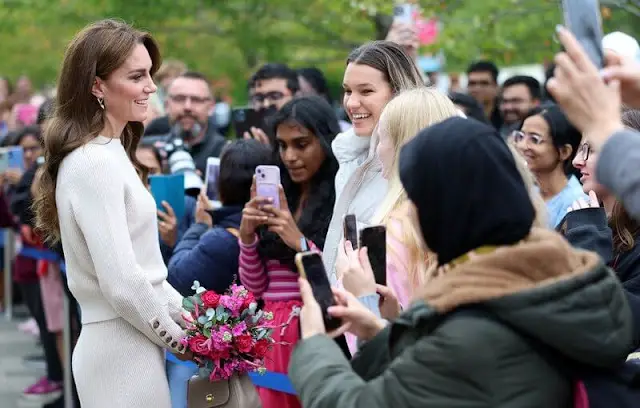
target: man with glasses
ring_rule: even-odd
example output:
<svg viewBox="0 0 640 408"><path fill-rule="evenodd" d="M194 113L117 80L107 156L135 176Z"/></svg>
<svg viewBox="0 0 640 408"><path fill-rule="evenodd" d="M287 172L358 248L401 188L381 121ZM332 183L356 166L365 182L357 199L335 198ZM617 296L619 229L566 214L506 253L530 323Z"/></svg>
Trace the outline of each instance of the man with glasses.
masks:
<svg viewBox="0 0 640 408"><path fill-rule="evenodd" d="M500 130L502 126L502 119L497 102L499 89L498 82L498 78L499 72L497 67L493 62L487 61L478 61L473 63L468 67L467 72L468 79L467 86L468 93L481 104L487 117L496 129Z"/></svg>
<svg viewBox="0 0 640 408"><path fill-rule="evenodd" d="M257 111L261 112L263 117L267 117L274 114L283 106L297 95L300 89L297 72L284 64L274 63L267 63L260 68L250 79L248 83L248 87L250 103L250 107ZM266 133L267 129L261 129L253 128L250 135L246 134L244 138L251 137L264 143L269 143L269 139Z"/></svg>
<svg viewBox="0 0 640 408"><path fill-rule="evenodd" d="M500 111L504 122L500 133L506 138L527 116L532 109L540 105L542 96L542 90L538 80L530 76L516 75L506 80L502 86L502 95L500 103Z"/></svg>
<svg viewBox="0 0 640 408"><path fill-rule="evenodd" d="M213 121L209 115L215 104L211 88L205 76L197 72L188 71L180 75L169 84L166 91L165 108L171 128L171 132L179 134L193 158L197 169L204 175L206 171L206 162L208 157L218 157L227 141L219 134Z"/></svg>

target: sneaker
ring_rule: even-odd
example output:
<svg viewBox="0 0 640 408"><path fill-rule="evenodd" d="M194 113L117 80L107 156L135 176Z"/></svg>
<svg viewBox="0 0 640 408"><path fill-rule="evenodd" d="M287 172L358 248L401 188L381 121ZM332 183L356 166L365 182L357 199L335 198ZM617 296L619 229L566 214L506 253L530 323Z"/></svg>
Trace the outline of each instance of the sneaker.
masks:
<svg viewBox="0 0 640 408"><path fill-rule="evenodd" d="M42 405L48 404L59 398L62 394L63 390L62 383L52 382L46 377L42 377L39 381L25 389L22 395L23 398L32 401L36 401Z"/></svg>

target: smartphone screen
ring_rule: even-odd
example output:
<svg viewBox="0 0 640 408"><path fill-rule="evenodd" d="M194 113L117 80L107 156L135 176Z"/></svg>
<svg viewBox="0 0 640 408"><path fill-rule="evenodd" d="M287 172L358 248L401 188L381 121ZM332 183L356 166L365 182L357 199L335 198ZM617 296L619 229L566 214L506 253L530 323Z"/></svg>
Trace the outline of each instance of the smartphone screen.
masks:
<svg viewBox="0 0 640 408"><path fill-rule="evenodd" d="M280 208L279 196L280 174L280 170L278 166L270 165L261 165L256 167L255 175L256 179L256 192L258 196L265 198L271 198L273 203L272 205L277 208Z"/></svg>
<svg viewBox="0 0 640 408"><path fill-rule="evenodd" d="M322 311L326 329L331 330L338 328L341 325L339 319L334 318L328 314L327 310L330 306L335 305L335 301L329 280L320 254L313 252L306 252L296 254L296 261L301 276L307 279L312 289L315 298L320 306Z"/></svg>
<svg viewBox="0 0 640 408"><path fill-rule="evenodd" d="M206 195L208 199L210 204L210 208L214 209L218 208L222 205L219 200L218 186L218 182L220 167L220 158L208 158L207 163L205 181Z"/></svg>
<svg viewBox="0 0 640 408"><path fill-rule="evenodd" d="M360 232L360 247L367 247L368 256L374 275L376 283L382 285L386 285L386 228L383 226L372 226L362 229Z"/></svg>
<svg viewBox="0 0 640 408"><path fill-rule="evenodd" d="M343 233L345 241L350 241L352 245L353 249L357 249L358 245L358 241L357 228L356 218L354 214L348 214L344 216L343 225Z"/></svg>
<svg viewBox="0 0 640 408"><path fill-rule="evenodd" d="M580 43L591 60L598 68L604 68L604 56L602 48L603 29L598 0L562 0L562 6L565 26L571 31Z"/></svg>
<svg viewBox="0 0 640 408"><path fill-rule="evenodd" d="M242 139L245 132L250 132L250 127L255 127L264 130L265 126L263 114L262 113L251 108L236 108L232 110L232 122L237 139Z"/></svg>

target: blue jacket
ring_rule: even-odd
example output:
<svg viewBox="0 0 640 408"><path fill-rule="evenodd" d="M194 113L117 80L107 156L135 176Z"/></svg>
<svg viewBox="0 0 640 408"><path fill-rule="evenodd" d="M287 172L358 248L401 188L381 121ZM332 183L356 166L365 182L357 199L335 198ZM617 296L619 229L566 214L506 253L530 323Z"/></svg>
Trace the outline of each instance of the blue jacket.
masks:
<svg viewBox="0 0 640 408"><path fill-rule="evenodd" d="M180 241L185 233L191 226L194 222L195 211L196 207L196 199L190 196L185 196L185 212L182 218L178 220L178 233L177 242L181 242ZM160 238L160 247L163 258L165 265L168 265L174 251L174 248L166 244Z"/></svg>
<svg viewBox="0 0 640 408"><path fill-rule="evenodd" d="M195 223L189 228L177 245L168 266L168 282L185 297L193 294L192 286L194 281L198 280L203 287L221 293L225 292L238 274L238 268L239 248L237 238L225 228L239 228L242 215L242 207L223 207L212 212L215 226L209 230L206 224Z"/></svg>

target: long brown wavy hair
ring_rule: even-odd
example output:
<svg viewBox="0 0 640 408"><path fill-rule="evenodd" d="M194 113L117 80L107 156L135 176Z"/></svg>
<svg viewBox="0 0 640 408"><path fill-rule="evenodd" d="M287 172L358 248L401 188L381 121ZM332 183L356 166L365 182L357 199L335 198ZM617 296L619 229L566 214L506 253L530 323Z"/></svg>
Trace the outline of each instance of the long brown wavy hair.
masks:
<svg viewBox="0 0 640 408"><path fill-rule="evenodd" d="M612 230L613 236L613 244L616 252L621 253L632 250L635 245L636 238L640 232L640 224L632 218L624 208L620 201L616 200L609 220L609 224ZM622 121L625 126L636 131L640 131L640 111L632 109L624 109L622 116Z"/></svg>
<svg viewBox="0 0 640 408"><path fill-rule="evenodd" d="M56 187L59 168L64 158L70 153L99 135L105 126L105 115L97 99L92 93L92 88L96 78L107 80L112 73L123 64L133 51L136 45L143 44L148 51L152 61L151 75L155 74L161 62L158 46L150 34L135 29L121 21L107 19L90 24L77 34L66 49L58 81L57 93L52 116L44 131L44 152L45 160L37 186L33 206L36 230L44 240L52 244L57 243L60 239L60 231L56 200ZM146 180L148 170L136 159L135 152L143 133L143 124L139 122L129 122L125 127L120 139L131 161L142 179Z"/></svg>

